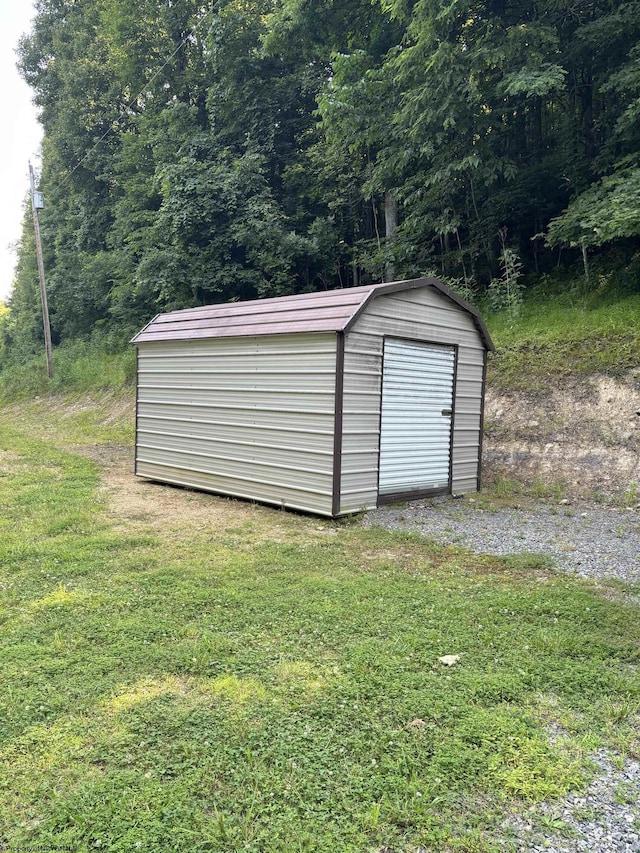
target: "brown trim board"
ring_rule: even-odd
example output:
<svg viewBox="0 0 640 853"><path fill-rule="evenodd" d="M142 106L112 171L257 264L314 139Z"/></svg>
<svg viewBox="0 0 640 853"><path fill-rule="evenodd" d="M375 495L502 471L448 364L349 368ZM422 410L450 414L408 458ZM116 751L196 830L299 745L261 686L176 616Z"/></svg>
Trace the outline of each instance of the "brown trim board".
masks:
<svg viewBox="0 0 640 853"><path fill-rule="evenodd" d="M333 478L332 501L332 517L340 515L343 430L344 373L345 343L345 336L343 332L336 332L336 362L335 395L334 437L333 452Z"/></svg>
<svg viewBox="0 0 640 853"><path fill-rule="evenodd" d="M418 490L392 494L378 495L377 505L380 506L399 502L410 501L428 497L444 496L452 493L448 487L426 490Z"/></svg>
<svg viewBox="0 0 640 853"><path fill-rule="evenodd" d="M487 368L488 358L487 349L483 354L483 367L481 393L481 407L479 433L478 467L477 470L477 490L480 491L482 484L482 467L483 447L484 427L485 407Z"/></svg>
<svg viewBox="0 0 640 853"><path fill-rule="evenodd" d="M139 374L139 349L136 345L136 389L135 412L135 431L134 454L134 474L137 475L138 471L138 423L139 401L139 389L140 385Z"/></svg>

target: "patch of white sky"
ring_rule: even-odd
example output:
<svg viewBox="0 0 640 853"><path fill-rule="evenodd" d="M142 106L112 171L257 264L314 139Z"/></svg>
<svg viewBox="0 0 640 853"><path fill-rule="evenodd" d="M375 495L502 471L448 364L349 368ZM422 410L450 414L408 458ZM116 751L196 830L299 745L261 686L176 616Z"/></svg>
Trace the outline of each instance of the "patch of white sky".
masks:
<svg viewBox="0 0 640 853"><path fill-rule="evenodd" d="M0 137L0 187L2 194L0 205L0 301L6 301L10 294L14 277L17 258L16 245L20 237L25 201L29 192L29 178L28 163L32 162L37 175L39 171L42 130L37 118L37 110L33 103L33 92L21 78L16 67L17 58L16 49L21 36L29 32L35 12L29 0L0 0L0 79L2 83L2 100L5 113L4 129Z"/></svg>

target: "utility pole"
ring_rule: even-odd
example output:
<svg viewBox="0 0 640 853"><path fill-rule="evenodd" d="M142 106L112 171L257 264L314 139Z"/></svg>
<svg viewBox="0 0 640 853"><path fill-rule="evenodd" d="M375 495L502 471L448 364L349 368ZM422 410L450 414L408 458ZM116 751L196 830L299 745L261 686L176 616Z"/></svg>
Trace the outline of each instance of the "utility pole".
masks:
<svg viewBox="0 0 640 853"><path fill-rule="evenodd" d="M51 334L47 299L44 268L38 214L38 210L43 208L42 194L36 193L33 167L29 161L30 181L32 208L36 246L38 268L41 300L48 376L50 380L53 375Z"/></svg>

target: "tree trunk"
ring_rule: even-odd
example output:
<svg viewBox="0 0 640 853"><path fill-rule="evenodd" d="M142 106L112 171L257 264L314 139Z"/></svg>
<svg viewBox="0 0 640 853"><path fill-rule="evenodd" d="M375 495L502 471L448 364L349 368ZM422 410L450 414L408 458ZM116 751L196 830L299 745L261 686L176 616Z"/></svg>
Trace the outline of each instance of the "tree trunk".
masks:
<svg viewBox="0 0 640 853"><path fill-rule="evenodd" d="M394 196L392 190L387 190L385 194L384 204L385 222L385 234L387 250L390 251L397 228L397 204ZM396 273L393 261L389 258L386 265L385 274L386 281L394 281Z"/></svg>
<svg viewBox="0 0 640 853"><path fill-rule="evenodd" d="M588 250L584 236L581 240L581 246L583 263L585 280L585 289L588 290L590 285L590 274L588 258Z"/></svg>

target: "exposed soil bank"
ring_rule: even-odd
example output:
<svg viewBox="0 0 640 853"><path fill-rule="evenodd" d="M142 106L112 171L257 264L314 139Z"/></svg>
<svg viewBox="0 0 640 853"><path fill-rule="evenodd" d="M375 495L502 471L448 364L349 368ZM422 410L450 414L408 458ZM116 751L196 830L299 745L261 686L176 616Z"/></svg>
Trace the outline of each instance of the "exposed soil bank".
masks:
<svg viewBox="0 0 640 853"><path fill-rule="evenodd" d="M550 385L547 394L499 393L487 388L485 417L484 480L489 484L504 476L519 481L529 490L537 483L542 490L556 488L565 496L621 502L633 505L640 502L640 381L630 374L620 379L599 375L574 377L558 388Z"/></svg>

